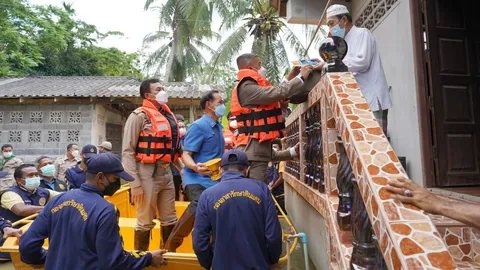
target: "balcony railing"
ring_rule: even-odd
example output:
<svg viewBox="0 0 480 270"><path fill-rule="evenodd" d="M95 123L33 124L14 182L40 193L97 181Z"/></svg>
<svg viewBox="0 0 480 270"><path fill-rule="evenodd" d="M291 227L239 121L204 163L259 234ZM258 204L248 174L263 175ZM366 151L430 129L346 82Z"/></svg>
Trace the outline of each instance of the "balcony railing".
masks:
<svg viewBox="0 0 480 270"><path fill-rule="evenodd" d="M301 142L301 155L299 161L287 162L285 178L287 183L309 202L326 220L328 238L326 247L331 269L349 269L351 264L369 269L452 269L456 266L436 228L426 213L411 205L401 203L390 199L390 194L385 188L388 180L393 180L400 176L408 177L404 169L369 107L351 73L326 73L310 93L308 101L298 106L287 119L287 144L294 145L297 141Z"/></svg>

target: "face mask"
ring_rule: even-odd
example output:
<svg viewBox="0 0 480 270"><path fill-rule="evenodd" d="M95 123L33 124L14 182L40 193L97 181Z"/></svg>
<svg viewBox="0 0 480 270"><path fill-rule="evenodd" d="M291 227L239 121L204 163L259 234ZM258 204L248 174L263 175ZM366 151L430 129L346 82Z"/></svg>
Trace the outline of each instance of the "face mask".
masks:
<svg viewBox="0 0 480 270"><path fill-rule="evenodd" d="M267 72L265 68L263 67L261 67L257 72L264 78L266 78L266 74Z"/></svg>
<svg viewBox="0 0 480 270"><path fill-rule="evenodd" d="M43 176L48 177L53 177L55 175L56 169L55 171L55 166L52 164L48 164L40 169L42 173Z"/></svg>
<svg viewBox="0 0 480 270"><path fill-rule="evenodd" d="M232 120L230 123L230 127L234 129L237 129L238 127L238 125L237 120Z"/></svg>
<svg viewBox="0 0 480 270"><path fill-rule="evenodd" d="M220 118L224 116L226 108L224 104L223 104L216 106L214 111L216 116Z"/></svg>
<svg viewBox="0 0 480 270"><path fill-rule="evenodd" d="M166 104L168 101L168 94L164 91L160 91L156 96L156 100L162 105Z"/></svg>
<svg viewBox="0 0 480 270"><path fill-rule="evenodd" d="M37 189L40 184L40 177L34 177L30 178L26 178L25 181L26 182L24 186L26 189L31 191Z"/></svg>
<svg viewBox="0 0 480 270"><path fill-rule="evenodd" d="M334 36L337 36L343 38L345 37L345 28L340 28L339 23L330 29L330 33Z"/></svg>
<svg viewBox="0 0 480 270"><path fill-rule="evenodd" d="M10 158L13 154L13 152L3 152L3 156L6 158Z"/></svg>
<svg viewBox="0 0 480 270"><path fill-rule="evenodd" d="M181 136L185 136L187 132L186 128L181 128L179 129L180 133Z"/></svg>
<svg viewBox="0 0 480 270"><path fill-rule="evenodd" d="M274 147L272 148L274 151L278 151L278 148Z"/></svg>
<svg viewBox="0 0 480 270"><path fill-rule="evenodd" d="M80 156L80 151L79 150L76 150L72 151L72 154L74 158L79 158Z"/></svg>
<svg viewBox="0 0 480 270"><path fill-rule="evenodd" d="M114 182L109 184L110 185L106 186L103 192L103 194L107 196L111 196L115 194L115 192L119 190L121 186L120 181L120 179L116 179L118 180Z"/></svg>

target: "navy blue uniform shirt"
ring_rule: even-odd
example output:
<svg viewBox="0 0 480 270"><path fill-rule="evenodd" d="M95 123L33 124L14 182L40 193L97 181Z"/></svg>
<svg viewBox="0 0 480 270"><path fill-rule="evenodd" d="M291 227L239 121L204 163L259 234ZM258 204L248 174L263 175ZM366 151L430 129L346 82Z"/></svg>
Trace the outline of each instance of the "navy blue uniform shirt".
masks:
<svg viewBox="0 0 480 270"><path fill-rule="evenodd" d="M67 169L65 173L65 178L69 189L78 189L86 180L86 172L79 168L79 163L77 163L74 167Z"/></svg>
<svg viewBox="0 0 480 270"><path fill-rule="evenodd" d="M220 183L204 191L201 196L197 208L193 234L193 247L200 263L205 269L221 270L225 269L234 270L251 270L270 269L270 265L277 263L280 257L282 249L282 232L275 205L272 198L267 185L262 182L246 178L240 172L232 171L226 171L222 176ZM212 233L212 242L210 242L210 233Z"/></svg>
<svg viewBox="0 0 480 270"><path fill-rule="evenodd" d="M101 269L141 269L151 264L152 255L148 253L132 254L124 251L115 209L114 205L105 200L102 193L93 186L88 184L83 184L81 188L60 194L53 198L40 213L31 226L20 239L19 248L21 260L28 264L45 264L45 269L53 270L76 269L80 270ZM48 254L42 247L45 237L49 240Z"/></svg>

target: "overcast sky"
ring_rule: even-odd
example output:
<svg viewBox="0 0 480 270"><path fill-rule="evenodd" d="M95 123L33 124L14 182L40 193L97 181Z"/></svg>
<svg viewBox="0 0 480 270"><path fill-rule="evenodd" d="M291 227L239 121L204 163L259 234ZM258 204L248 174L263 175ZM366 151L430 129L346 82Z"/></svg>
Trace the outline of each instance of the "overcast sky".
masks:
<svg viewBox="0 0 480 270"><path fill-rule="evenodd" d="M72 3L76 13L76 18L97 26L100 32L115 31L119 31L124 33L124 37L110 37L100 42L99 46L108 47L115 47L128 52L136 52L142 50L142 39L149 33L156 31L158 28L158 14L153 10L145 11L143 7L145 2L144 0L29 0L31 4L44 5L53 4L51 5L61 6L63 2ZM299 37L302 43L306 43L302 25L288 25L296 33L300 33ZM215 32L220 24L220 18L214 15L214 21L213 25ZM215 49L222 43L213 41L208 43ZM318 53L314 49L310 51L310 56L314 57L318 57ZM221 31L220 34L224 37L228 37L229 31ZM290 60L295 60L294 54L290 52L288 54ZM163 0L158 0L154 5L160 6ZM248 51L251 45L246 44L244 52Z"/></svg>

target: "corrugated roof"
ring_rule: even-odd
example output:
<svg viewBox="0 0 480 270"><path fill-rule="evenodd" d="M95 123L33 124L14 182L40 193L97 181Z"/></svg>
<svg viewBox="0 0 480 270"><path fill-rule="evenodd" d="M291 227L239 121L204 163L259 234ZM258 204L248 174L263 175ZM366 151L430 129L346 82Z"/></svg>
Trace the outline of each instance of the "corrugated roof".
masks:
<svg viewBox="0 0 480 270"><path fill-rule="evenodd" d="M31 97L135 97L139 96L139 88L141 81L131 77L83 76L40 76L38 77L4 78L0 78L0 98ZM223 87L218 85L203 85L191 83L183 83L170 82L164 83L164 87L170 98L200 98L209 91L214 90L219 90L225 97L225 91Z"/></svg>

